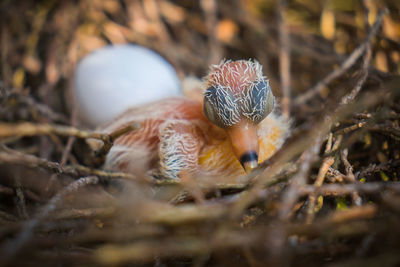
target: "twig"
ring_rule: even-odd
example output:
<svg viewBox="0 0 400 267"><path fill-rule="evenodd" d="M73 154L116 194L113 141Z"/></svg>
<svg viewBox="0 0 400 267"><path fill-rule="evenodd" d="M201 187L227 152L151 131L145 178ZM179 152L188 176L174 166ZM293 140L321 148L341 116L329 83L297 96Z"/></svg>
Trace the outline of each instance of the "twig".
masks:
<svg viewBox="0 0 400 267"><path fill-rule="evenodd" d="M204 14L208 32L208 43L210 51L208 60L209 64L216 64L221 58L222 51L221 46L216 36L217 14L217 0L200 0L200 4Z"/></svg>
<svg viewBox="0 0 400 267"><path fill-rule="evenodd" d="M65 209L60 211L54 212L54 214L50 216L50 219L62 220L69 219L87 218L91 218L96 217L96 218L103 217L110 217L116 213L116 209L113 207L101 207L103 208L99 208L77 209Z"/></svg>
<svg viewBox="0 0 400 267"><path fill-rule="evenodd" d="M67 143L64 149L63 150L62 156L60 162L60 166L64 166L67 162L68 156L70 154L74 141L75 143L75 137L73 136L69 136L71 137L68 137ZM76 125L77 113L77 109L75 104L74 103L72 110L71 119L70 119L72 127ZM48 192L50 188L53 184L57 176L56 172L55 174L52 174L46 186L45 191L47 191Z"/></svg>
<svg viewBox="0 0 400 267"><path fill-rule="evenodd" d="M291 98L290 89L291 74L290 71L290 38L288 29L285 22L283 14L286 4L286 0L278 0L278 12L279 38L280 47L279 51L280 73L280 81L281 89L283 93L282 102L282 115L289 119L290 113L290 96Z"/></svg>
<svg viewBox="0 0 400 267"><path fill-rule="evenodd" d="M185 172L181 174L180 181L181 184L185 190L183 191L187 191L194 199L198 204L204 204L205 199L202 191L200 187L193 178L191 174L190 176L190 173L185 173ZM179 195L181 194L180 192Z"/></svg>
<svg viewBox="0 0 400 267"><path fill-rule="evenodd" d="M372 52L371 45L370 41L365 44L365 55L363 59L363 62L361 70L360 78L358 79L356 84L350 93L344 96L341 100L339 107L342 105L346 105L352 102L358 94L360 91L362 87L365 82L368 75L368 69L370 64Z"/></svg>
<svg viewBox="0 0 400 267"><path fill-rule="evenodd" d="M104 143L104 144L100 150L96 151L96 153L95 153L97 157L104 158L108 153L112 147L115 140L121 136L130 132L136 130L140 128L140 124L134 122L134 123L131 124L117 130L107 135L106 135L105 139L101 139Z"/></svg>
<svg viewBox="0 0 400 267"><path fill-rule="evenodd" d="M26 219L28 218L28 214L26 208L26 203L24 194L21 188L20 183L15 189L16 194L17 198L16 202L19 216L22 219Z"/></svg>
<svg viewBox="0 0 400 267"><path fill-rule="evenodd" d="M5 186L0 184L0 194L12 195L14 194L14 190L12 188L8 187Z"/></svg>
<svg viewBox="0 0 400 267"><path fill-rule="evenodd" d="M333 152L339 149L339 147L343 139L343 135L338 135L336 138L336 139L331 150L331 152Z"/></svg>
<svg viewBox="0 0 400 267"><path fill-rule="evenodd" d="M370 176L375 173L382 171L386 171L397 168L400 166L400 159L396 159L398 160L390 160L386 162L377 165L375 164L370 164L370 165L359 172L356 173L355 176L356 179L359 180L364 177L369 176Z"/></svg>
<svg viewBox="0 0 400 267"><path fill-rule="evenodd" d="M282 206L279 212L279 216L281 220L285 220L289 219L293 206L297 200L299 196L299 190L302 186L306 184L307 180L308 173L311 167L312 162L314 161L320 145L320 141L317 141L311 148L304 152L300 159L301 163L300 165L300 169L298 173L292 180L292 182L289 187L283 195L282 200Z"/></svg>
<svg viewBox="0 0 400 267"><path fill-rule="evenodd" d="M129 174L125 173L109 172L101 170L93 169L85 166L79 165L72 165L62 166L58 163L39 158L35 156L22 153L18 151L7 148L4 152L0 152L0 162L8 164L19 164L28 166L33 167L40 167L53 172L60 174L64 174L71 175L76 177L83 174L90 175L96 175L107 178L115 178L119 177L124 178L133 178L136 176Z"/></svg>
<svg viewBox="0 0 400 267"><path fill-rule="evenodd" d="M346 173L346 177L348 177L350 183L351 182L355 182L356 180L353 172L353 168L349 161L348 161L347 157L348 153L348 149L344 149L343 151L342 149L341 156L342 160L345 166Z"/></svg>
<svg viewBox="0 0 400 267"><path fill-rule="evenodd" d="M158 208L154 208L155 206L150 204L152 211L151 213L147 212L146 207L143 207L143 212L140 216L140 221L148 223L155 223L167 225L173 225L186 224L190 222L197 222L207 220L215 220L223 218L227 216L228 209L226 209L225 203L213 203L209 202L207 205L189 204L184 204L176 206L169 205L165 204L160 205Z"/></svg>
<svg viewBox="0 0 400 267"><path fill-rule="evenodd" d="M321 81L311 88L307 90L307 92L301 95L296 98L295 103L297 106L304 103L313 97L317 94L328 84L345 73L349 68L353 66L356 62L368 48L372 39L376 34L382 22L383 16L388 12L387 9L382 9L379 13L377 18L368 35L365 41L353 51L349 57L343 62L339 68L333 71L329 74Z"/></svg>
<svg viewBox="0 0 400 267"><path fill-rule="evenodd" d="M19 92L14 89L10 91L6 90L5 90L4 94L0 96L0 102L2 102L2 105L7 105L7 102L12 102L16 100L22 104L25 104L31 108L37 111L41 114L48 118L51 121L56 121L64 123L68 123L68 119L65 116L54 111L48 107L48 106L38 102L35 99L28 95L23 95Z"/></svg>
<svg viewBox="0 0 400 267"><path fill-rule="evenodd" d="M140 128L140 125L136 123L133 123L108 135L109 134L100 133L91 131L81 130L74 127L67 126L61 125L41 124L37 124L26 122L17 124L9 123L0 123L0 138L5 138L13 136L27 136L46 135L55 134L68 137L73 136L78 138L87 139L91 138L100 140L104 142L105 146L102 150L107 150L109 146L112 146L112 141L118 137L130 131L135 130Z"/></svg>
<svg viewBox="0 0 400 267"><path fill-rule="evenodd" d="M348 182L354 183L358 183L353 172L353 167L350 163L347 158L348 153L348 149L346 148L341 152L341 156L343 163L345 166L346 176L344 176ZM354 204L358 206L361 206L362 204L362 200L358 193L359 192L353 192L352 195L352 199Z"/></svg>
<svg viewBox="0 0 400 267"><path fill-rule="evenodd" d="M363 183L341 184L327 184L323 185L316 190L317 193L323 195L336 195L334 196L351 194L354 192L369 194L374 194L383 193L381 192L388 189L400 192L400 182L369 182L367 183ZM300 190L300 195L304 196L316 191L315 190L315 187L311 185L304 185Z"/></svg>
<svg viewBox="0 0 400 267"><path fill-rule="evenodd" d="M40 167L58 174L63 174L70 175L76 177L95 175L102 178L113 179L119 178L132 179L139 180L134 174L121 172L116 172L108 171L97 169L90 168L82 165L71 165L61 166L59 163L50 161L31 155L25 154L15 150L7 148L2 148L7 152L0 152L0 163L25 165L31 167ZM167 185L180 184L176 179L164 179L160 180L147 176L142 178L144 178L146 182L157 185ZM246 186L242 184L222 184L220 188L243 188Z"/></svg>
<svg viewBox="0 0 400 267"><path fill-rule="evenodd" d="M326 144L324 153L325 155L329 154L332 150L333 136L334 135L330 132L328 136L327 144Z"/></svg>
<svg viewBox="0 0 400 267"><path fill-rule="evenodd" d="M160 5L159 1L153 0L149 0L151 1L145 1L143 2L144 8L144 10L147 14L156 31L161 42L167 46L171 46L172 39L166 26L163 21L162 16L160 12Z"/></svg>
<svg viewBox="0 0 400 267"><path fill-rule="evenodd" d="M3 253L2 252L4 263L14 258L21 249L30 239L33 235L35 227L36 228L40 221L49 216L64 199L67 195L77 191L84 186L92 184L97 184L99 180L96 176L89 177L84 177L77 180L73 182L56 194L40 211L32 220L28 221L20 234L5 247Z"/></svg>
<svg viewBox="0 0 400 267"><path fill-rule="evenodd" d="M369 127L371 131L373 131L381 133L391 137L392 138L398 141L400 141L400 128L398 127L394 127L391 125L385 125L387 124L379 125L380 124Z"/></svg>
<svg viewBox="0 0 400 267"><path fill-rule="evenodd" d="M323 161L319 170L317 178L314 183L314 186L316 189L322 186L323 183L327 172L330 167L334 162L334 158L332 157L328 157L323 160ZM308 198L308 205L306 223L310 223L313 221L315 213L315 206L316 200L318 195L315 193L311 193Z"/></svg>
<svg viewBox="0 0 400 267"><path fill-rule="evenodd" d="M367 122L360 122L358 123L345 128L338 130L334 132L337 135L341 135L346 134L361 128L367 124Z"/></svg>
<svg viewBox="0 0 400 267"><path fill-rule="evenodd" d="M15 216L11 214L1 211L0 212L0 219L1 221L10 222L14 222L18 221L18 218Z"/></svg>
<svg viewBox="0 0 400 267"><path fill-rule="evenodd" d="M212 251L223 248L233 248L247 246L256 241L262 239L258 232L254 231L245 233L234 229L228 229L226 227L219 231L213 231L213 235L203 235L196 238L187 235L175 236L169 239L153 240L140 240L126 244L104 245L95 251L94 258L97 262L106 265L120 265L124 263L149 262L159 257L182 256L202 256Z"/></svg>
<svg viewBox="0 0 400 267"><path fill-rule="evenodd" d="M372 218L377 212L377 207L374 205L365 205L363 206L352 207L345 211L340 210L336 211L321 219L311 224L290 225L287 227L288 235L295 235L313 237L320 237L324 235L333 236L353 236L362 233L369 232L371 228L365 221L361 224L356 222L358 221ZM355 224L351 224L352 221Z"/></svg>
<svg viewBox="0 0 400 267"><path fill-rule="evenodd" d="M342 183L346 178L344 174L343 174L339 171L331 167L328 170L327 175L327 179L334 183L339 182L337 183Z"/></svg>

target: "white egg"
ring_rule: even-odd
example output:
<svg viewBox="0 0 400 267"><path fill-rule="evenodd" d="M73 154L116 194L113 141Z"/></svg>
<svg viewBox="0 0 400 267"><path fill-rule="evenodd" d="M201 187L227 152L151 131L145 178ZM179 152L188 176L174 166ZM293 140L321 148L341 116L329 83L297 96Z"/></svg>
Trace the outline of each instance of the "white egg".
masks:
<svg viewBox="0 0 400 267"><path fill-rule="evenodd" d="M74 95L80 119L91 126L98 126L112 119L129 108L164 98L181 95L180 81L173 67L162 57L150 49L136 45L118 45L114 46L108 46L93 52L82 59L79 64L75 72L74 83Z"/></svg>

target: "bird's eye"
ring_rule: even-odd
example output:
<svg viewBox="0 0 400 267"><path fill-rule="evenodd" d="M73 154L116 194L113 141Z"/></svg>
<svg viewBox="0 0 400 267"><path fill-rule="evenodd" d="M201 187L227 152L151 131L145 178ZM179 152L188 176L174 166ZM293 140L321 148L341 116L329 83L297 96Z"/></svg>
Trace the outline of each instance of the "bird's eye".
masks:
<svg viewBox="0 0 400 267"><path fill-rule="evenodd" d="M238 108L235 102L235 97L226 90L222 88L211 87L206 90L204 97L204 113L208 120L209 120L214 124L222 128L226 128L238 122L240 117Z"/></svg>
<svg viewBox="0 0 400 267"><path fill-rule="evenodd" d="M249 90L245 102L243 106L243 112L246 117L252 121L257 124L261 122L266 116L270 114L274 107L274 97L268 81L262 80L252 86Z"/></svg>

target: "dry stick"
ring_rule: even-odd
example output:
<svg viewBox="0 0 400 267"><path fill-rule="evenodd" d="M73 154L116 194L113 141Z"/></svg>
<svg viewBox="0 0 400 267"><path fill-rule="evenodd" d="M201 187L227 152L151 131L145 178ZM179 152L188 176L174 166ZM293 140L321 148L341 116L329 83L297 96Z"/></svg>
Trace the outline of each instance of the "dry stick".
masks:
<svg viewBox="0 0 400 267"><path fill-rule="evenodd" d="M244 233L239 229L227 229L222 233L218 233L214 235L204 234L196 238L194 238L189 235L176 235L167 239L155 240L156 241L138 240L135 242L125 242L125 244L108 244L100 246L93 255L94 259L100 264L108 266L113 266L122 265L125 263L142 263L153 262L155 258L162 257L187 256L191 257L207 255L210 252L225 248L228 249L250 246L255 243L261 242L262 236L259 231L248 231Z"/></svg>
<svg viewBox="0 0 400 267"><path fill-rule="evenodd" d="M399 127L393 127L392 125L388 125L382 124L384 125L375 125L371 127L370 128L371 131L375 131L389 136L394 139L398 141L400 141L400 131Z"/></svg>
<svg viewBox="0 0 400 267"><path fill-rule="evenodd" d="M75 137L73 136L69 136L71 137L68 137L67 143L63 151L61 159L60 164L61 167L65 165L67 163L68 155L69 155L72 148L74 141L75 143ZM71 123L71 125L75 126L76 125L77 113L77 109L75 105L73 105L71 117L70 121ZM45 191L46 192L48 192L50 188L53 184L54 183L57 176L56 172L55 174L51 175L51 176L46 186Z"/></svg>
<svg viewBox="0 0 400 267"><path fill-rule="evenodd" d="M365 219L369 219L373 217L377 212L377 207L374 205L365 205L363 206L352 207L347 210L343 211L336 211L327 216L321 220L316 221L312 224L290 225L287 226L288 235L295 235L315 237L316 236L326 235L328 232L331 237L335 236L339 236L344 234L344 236L351 235L358 232L361 229L357 229L358 224L351 226L350 222ZM342 230L341 231L339 226L344 224L346 224L346 229ZM361 230L362 232L369 231L369 228Z"/></svg>
<svg viewBox="0 0 400 267"><path fill-rule="evenodd" d="M368 123L366 122L360 122L358 123L345 128L335 131L335 135L339 135L346 134L361 128L365 126Z"/></svg>
<svg viewBox="0 0 400 267"><path fill-rule="evenodd" d="M317 178L314 183L314 186L316 189L322 186L323 182L324 182L325 176L330 166L332 166L334 162L334 158L332 157L328 157L323 160L323 161L319 170ZM306 223L310 224L313 220L315 215L315 206L318 195L314 192L315 193L311 193L308 197L308 201L309 205L308 204L307 212Z"/></svg>
<svg viewBox="0 0 400 267"><path fill-rule="evenodd" d="M33 167L40 167L56 173L69 175L77 177L83 174L88 175L96 175L101 177L110 178L135 178L135 176L127 173L109 172L101 170L95 169L80 165L66 166L62 166L58 163L39 158L35 156L22 153L18 151L6 148L5 152L0 152L0 162L8 164L19 164L28 166Z"/></svg>
<svg viewBox="0 0 400 267"><path fill-rule="evenodd" d="M120 136L129 132L140 128L140 124L135 122L122 128L117 130L110 134L99 133L91 131L81 130L74 127L60 125L40 124L36 124L27 122L14 124L12 123L0 123L0 138L5 138L13 136L21 136L19 137L27 136L46 135L55 134L68 137L73 136L79 138L86 139L90 138L97 139L103 141L104 145L101 149L99 153L101 155L105 153L106 154L112 146L113 141Z"/></svg>
<svg viewBox="0 0 400 267"><path fill-rule="evenodd" d="M325 153L325 155L331 152L332 150L333 136L334 135L330 132L328 136L327 143L325 147L324 155Z"/></svg>
<svg viewBox="0 0 400 267"><path fill-rule="evenodd" d="M99 218L110 217L116 214L116 208L112 207L102 207L100 208L96 208L76 209L72 209L70 208L55 212L51 215L50 214L50 219L63 220L69 219L86 218L94 218L92 217Z"/></svg>
<svg viewBox="0 0 400 267"><path fill-rule="evenodd" d="M23 104L25 104L39 113L42 114L50 120L52 121L56 121L64 123L68 122L67 118L64 115L57 113L50 108L48 106L38 102L32 97L28 95L23 95L15 89L10 90L12 91L5 91L5 94L0 97L4 97L7 104L7 101L13 101L17 100L19 102Z"/></svg>
<svg viewBox="0 0 400 267"><path fill-rule="evenodd" d="M400 159L396 159L398 160L389 160L389 161L378 165L374 164L370 164L369 166L365 168L361 171L355 174L356 179L359 180L364 177L367 176L368 176L381 171L387 171L400 166Z"/></svg>
<svg viewBox="0 0 400 267"><path fill-rule="evenodd" d="M343 174L339 171L331 167L329 169L328 167L327 177L331 182L336 183L342 183L346 178L344 174Z"/></svg>
<svg viewBox="0 0 400 267"><path fill-rule="evenodd" d="M15 190L17 198L16 202L17 201L16 205L18 210L19 217L23 219L28 219L29 217L26 208L26 202L24 193L22 190L20 182L18 180L18 184L16 186Z"/></svg>
<svg viewBox="0 0 400 267"><path fill-rule="evenodd" d="M345 166L346 174L350 182L355 182L356 180L353 172L353 168L347 158L348 154L348 150L347 148L341 151L341 157L343 162Z"/></svg>
<svg viewBox="0 0 400 267"><path fill-rule="evenodd" d="M217 0L201 0L200 3L202 9L205 16L205 19L208 32L208 36L209 46L210 52L208 60L210 61L208 65L212 64L216 64L221 59L222 49L219 41L216 36L216 26L218 22L217 19Z"/></svg>
<svg viewBox="0 0 400 267"><path fill-rule="evenodd" d="M68 154L69 154L72 148L72 146L75 140L75 137L70 136L67 141L67 143L64 149L61 159L60 163L60 167L63 167L66 163L68 158ZM55 181L56 177L57 177L57 173L53 173L55 174L52 174L46 186L45 191L47 193Z"/></svg>
<svg viewBox="0 0 400 267"><path fill-rule="evenodd" d="M12 195L14 194L14 190L11 188L0 184L0 194Z"/></svg>
<svg viewBox="0 0 400 267"><path fill-rule="evenodd" d="M153 0L149 0L151 1L144 1L143 3L145 6L145 10L152 24L155 26L156 32L161 42L162 43L169 46L171 45L172 38L169 33L170 32L167 28L163 20L162 16L160 12L160 5L159 1Z"/></svg>
<svg viewBox="0 0 400 267"><path fill-rule="evenodd" d="M384 182L386 183L378 182L369 182L367 183L363 183L341 184L327 184L323 185L316 190L313 185L305 185L300 188L300 195L304 196L315 192L321 195L336 195L334 196L343 195L348 195L354 192L369 194L378 194L385 190L392 190L400 193L400 182Z"/></svg>
<svg viewBox="0 0 400 267"><path fill-rule="evenodd" d="M20 234L6 246L2 254L4 262L6 263L17 255L17 254L26 243L30 240L33 235L35 229L40 222L51 214L67 195L77 191L84 186L92 184L97 184L99 180L95 175L90 177L83 177L73 182L56 194L37 214L32 220L28 221Z"/></svg>
<svg viewBox="0 0 400 267"><path fill-rule="evenodd" d="M26 197L36 202L43 202L43 199L35 193L32 191L28 189L22 188L25 196ZM3 186L5 185L0 185L0 194L10 195L14 195L16 190L15 190L11 187ZM17 185L16 188L18 188Z"/></svg>
<svg viewBox="0 0 400 267"><path fill-rule="evenodd" d="M300 170L292 180L292 182L289 187L284 194L282 198L282 206L279 212L279 218L282 220L288 220L291 214L292 209L294 205L297 201L299 196L299 189L307 183L307 177L310 169L318 153L320 145L323 139L320 136L317 141L309 149L305 151L300 159L301 161L300 166Z"/></svg>
<svg viewBox="0 0 400 267"><path fill-rule="evenodd" d="M307 92L299 96L295 99L295 103L297 106L304 103L313 97L317 94L328 84L345 73L346 71L356 63L357 59L361 57L368 48L370 44L372 39L376 34L382 22L383 15L384 15L388 12L387 9L382 9L379 13L377 18L368 35L365 41L351 53L351 55L343 62L339 68L333 71L329 74L321 81L311 88L307 90Z"/></svg>
<svg viewBox="0 0 400 267"><path fill-rule="evenodd" d="M196 203L200 204L204 204L205 200L203 193L199 185L193 178L190 173L184 172L181 175L180 179L180 183L183 187L183 194L188 194L193 197ZM182 193L177 194L181 196Z"/></svg>
<svg viewBox="0 0 400 267"><path fill-rule="evenodd" d="M5 223L15 222L19 220L18 219L15 215L6 213L7 212L1 211L0 212L0 222Z"/></svg>
<svg viewBox="0 0 400 267"><path fill-rule="evenodd" d="M347 148L346 150L345 148L341 153L341 157L344 164L345 165L346 175L347 180L352 183L358 183L358 182L355 178L355 176L353 172L353 168L347 158L348 152ZM361 206L362 202L362 200L357 192L353 192L352 195L353 203L358 206Z"/></svg>
<svg viewBox="0 0 400 267"><path fill-rule="evenodd" d="M282 104L282 113L285 118L289 118L290 114L290 83L291 79L290 66L291 65L290 60L290 38L288 29L283 16L284 11L286 4L286 0L278 0L278 13L279 33L279 37L280 47L279 51L280 73L280 79L281 89L283 93Z"/></svg>
<svg viewBox="0 0 400 267"><path fill-rule="evenodd" d="M339 149L339 147L343 139L343 135L338 135L335 142L334 142L331 152L333 152Z"/></svg>
<svg viewBox="0 0 400 267"><path fill-rule="evenodd" d="M348 94L343 97L338 108L339 108L344 105L346 105L352 102L358 94L360 91L367 78L368 74L368 70L370 63L372 54L371 43L369 43L369 42L365 44L365 57L364 55L362 66L360 78L358 79L356 84L352 91Z"/></svg>
<svg viewBox="0 0 400 267"><path fill-rule="evenodd" d="M104 171L106 170L95 169L80 165L72 165L60 166L60 164L56 162L49 161L45 159L42 159L32 155L25 154L15 150L7 148L3 148L4 152L0 152L0 162L8 164L17 164L24 165L32 167L40 167L45 169L59 174L63 174L70 175L74 177L95 175L99 177L110 179L120 178L131 179L138 179L135 175L128 173L120 172ZM151 177L145 177L146 182L158 185L168 185L179 184L179 181L174 179L158 180ZM229 187L235 188L235 185L227 185L228 189ZM245 185L239 185L239 188L243 188Z"/></svg>
<svg viewBox="0 0 400 267"><path fill-rule="evenodd" d="M104 143L103 147L98 151L96 151L96 156L100 157L101 158L107 155L110 150L112 147L115 140L121 136L130 132L134 130L136 130L140 128L140 124L139 124L135 122L131 124L130 124L111 133L107 135L106 136L106 140L102 140Z"/></svg>

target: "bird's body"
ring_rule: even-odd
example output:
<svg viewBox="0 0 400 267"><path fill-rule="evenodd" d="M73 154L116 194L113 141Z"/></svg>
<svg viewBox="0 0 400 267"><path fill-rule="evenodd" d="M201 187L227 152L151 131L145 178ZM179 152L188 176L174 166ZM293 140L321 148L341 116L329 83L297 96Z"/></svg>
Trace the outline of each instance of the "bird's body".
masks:
<svg viewBox="0 0 400 267"><path fill-rule="evenodd" d="M175 179L179 179L183 174L198 173L210 176L229 177L243 175L255 168L258 164L271 156L283 143L288 134L289 125L286 120L272 112L274 105L274 98L268 82L262 74L261 65L255 61L225 61L213 66L205 81L206 88L203 92L204 98L195 97L191 99L184 97L167 98L129 109L98 129L105 133L111 133L134 122L140 123L141 128L122 136L117 139L106 158L104 169L127 172L139 175L148 174Z"/></svg>
<svg viewBox="0 0 400 267"><path fill-rule="evenodd" d="M137 131L125 135L117 139L107 157L104 167L109 170L120 171L138 174L161 172L159 174L176 179L182 166L174 166L174 157L178 156L185 157L188 161L184 169L189 172L198 172L212 176L233 176L244 175L245 171L235 156L229 139L225 131L210 123L203 114L203 103L183 97L178 98L170 98L128 110L109 123L101 127L101 131L109 133L125 126L133 122L141 123L141 128ZM260 144L259 157L259 163L269 158L283 143L288 132L288 124L283 118L274 114L271 114L257 126Z"/></svg>

